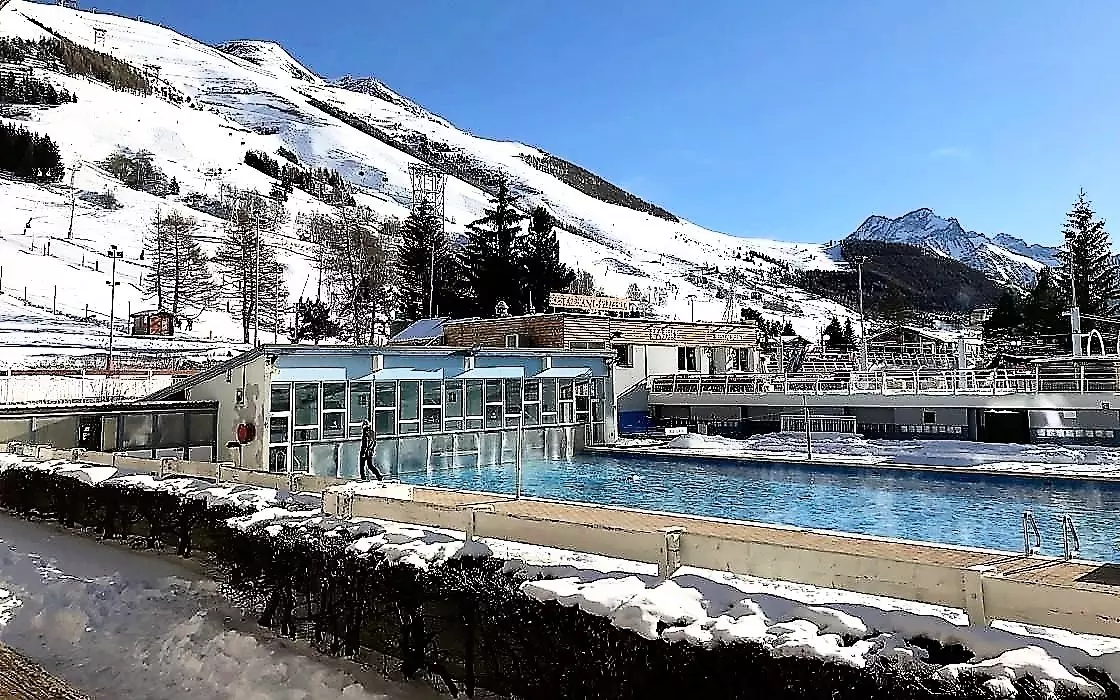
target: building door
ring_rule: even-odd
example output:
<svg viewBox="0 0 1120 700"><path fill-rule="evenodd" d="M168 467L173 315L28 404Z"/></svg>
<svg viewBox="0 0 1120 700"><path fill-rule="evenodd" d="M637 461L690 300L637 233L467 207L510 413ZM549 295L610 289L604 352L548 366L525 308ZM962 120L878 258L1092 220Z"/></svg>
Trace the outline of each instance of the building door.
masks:
<svg viewBox="0 0 1120 700"><path fill-rule="evenodd" d="M1028 413L1024 410L984 410L981 430L981 441L991 443L1011 443L1026 444L1030 442L1030 435Z"/></svg>
<svg viewBox="0 0 1120 700"><path fill-rule="evenodd" d="M77 448L93 451L100 451L102 446L101 437L102 430L101 429L102 422L100 416L94 415L79 415Z"/></svg>

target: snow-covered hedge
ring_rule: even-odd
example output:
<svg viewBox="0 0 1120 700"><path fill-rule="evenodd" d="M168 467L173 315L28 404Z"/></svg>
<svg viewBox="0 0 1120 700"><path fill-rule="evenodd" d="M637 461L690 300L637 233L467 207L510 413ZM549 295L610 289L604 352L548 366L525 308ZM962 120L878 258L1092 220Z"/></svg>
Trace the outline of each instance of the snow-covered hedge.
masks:
<svg viewBox="0 0 1120 700"><path fill-rule="evenodd" d="M119 476L114 469L61 462L32 463L0 454L0 506L28 516L55 517L70 525L95 527L107 535L144 535L150 544L182 548L184 540L212 552L225 572L232 598L258 615L260 623L284 635L308 639L327 654L353 656L368 648L398 660L406 677L439 677L451 692L472 694L477 687L509 696L546 699L684 697L741 698L990 698L994 695L1051 698L1083 693L1088 682L1070 675L1070 684L1055 683L1056 672L1045 673L1041 684L1022 672L1024 664L1001 657L1013 672L983 673L952 661L968 659L968 652L929 642L920 654L909 637L887 644L860 627L862 621L826 608L804 608L788 621L770 620L761 610L713 611L708 601L692 600L687 581L654 582L607 575L589 584L493 555L489 547L435 530L366 519L339 520L314 505L279 507L275 492L243 486L220 486L193 479L157 480L145 475ZM1107 696L1120 698L1116 685L1097 677Z"/></svg>

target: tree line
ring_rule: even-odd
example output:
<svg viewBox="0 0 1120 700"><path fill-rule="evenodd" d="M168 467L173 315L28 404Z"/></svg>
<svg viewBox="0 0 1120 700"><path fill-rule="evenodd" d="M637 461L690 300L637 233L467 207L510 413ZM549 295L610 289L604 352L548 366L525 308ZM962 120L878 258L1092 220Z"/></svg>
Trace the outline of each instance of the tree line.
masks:
<svg viewBox="0 0 1120 700"><path fill-rule="evenodd" d="M39 80L29 76L17 77L15 73L9 72L0 77L0 103L27 105L41 105L56 106L61 104L77 102L77 97L65 88L57 89L48 82Z"/></svg>
<svg viewBox="0 0 1120 700"><path fill-rule="evenodd" d="M244 159L245 164L279 181L279 187L273 190L274 194L282 199L294 188L298 188L324 202L341 206L352 206L356 204L348 183L339 172L325 168L308 168L300 167L293 154L285 149L281 155L291 162L281 163L264 152L251 150L246 153Z"/></svg>
<svg viewBox="0 0 1120 700"><path fill-rule="evenodd" d="M87 77L102 83L115 90L144 95L152 94L153 88L144 74L130 64L105 53L99 52L62 38L52 37L33 41L10 37L0 39L0 62L19 63L28 58L61 65L64 71L71 75Z"/></svg>
<svg viewBox="0 0 1120 700"><path fill-rule="evenodd" d="M1082 331L1088 332L1101 326L1099 318L1106 318L1116 313L1120 294L1120 276L1104 220L1097 216L1085 191L1081 191L1067 215L1062 230L1063 244L1058 253L1059 267L1044 268L1038 273L1035 286L1023 295L1008 289L998 300L990 318L984 323L985 336L996 338L1035 337L1068 346L1070 342L1070 321L1067 314L1071 306L1077 306L1082 317Z"/></svg>
<svg viewBox="0 0 1120 700"><path fill-rule="evenodd" d="M57 181L62 179L64 172L64 166L58 146L48 135L32 132L23 127L0 122L0 169L18 176L32 179L48 181Z"/></svg>

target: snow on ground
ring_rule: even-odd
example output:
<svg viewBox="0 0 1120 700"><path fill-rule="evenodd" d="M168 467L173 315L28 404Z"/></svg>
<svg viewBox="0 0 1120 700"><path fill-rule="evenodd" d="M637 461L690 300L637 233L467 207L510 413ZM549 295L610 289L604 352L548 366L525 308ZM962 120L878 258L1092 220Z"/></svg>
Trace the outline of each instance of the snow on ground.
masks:
<svg viewBox="0 0 1120 700"><path fill-rule="evenodd" d="M839 434L814 434L812 439L813 459L816 464L840 463L844 464L934 466L948 470L956 469L987 470L1011 473L1109 478L1120 478L1120 448L1086 446L993 444L951 440L869 440L857 435ZM647 439L623 440L618 443L618 447L655 454L689 456L712 456L760 460L806 461L805 434L786 432L761 435L743 440L695 434L681 435L666 443Z"/></svg>
<svg viewBox="0 0 1120 700"><path fill-rule="evenodd" d="M963 646L976 654L972 662L940 668L947 677L963 673L990 676L992 692L1007 688L1007 679L1030 674L1049 688L1096 696L1102 690L1074 670L1092 666L1120 680L1120 641L1004 622L991 627L968 626L961 610L685 567L663 582L650 565L489 539L466 542L461 532L358 517L340 525L316 507L293 511L277 506L274 490L219 486L192 479L157 480L148 475L118 476L114 469L56 461L34 466L93 482L119 479L135 487L197 493L258 509L252 514L231 520L233 526L274 536L289 528L316 524L327 538L343 527L358 538L351 546L354 551L422 569L460 557L496 557L505 561L505 572L523 579L522 592L539 600L557 602L610 618L615 625L646 637L709 646L748 640L764 645L776 655L809 656L861 667L877 658L924 659L927 653L910 642L919 637ZM0 538L7 540L8 552L0 548L0 587L14 593L21 605L13 610L12 596L0 596L0 619L11 618L0 637L61 673L82 674L108 659L76 663L81 654L97 655L110 645L96 643L103 634L149 668L171 663L169 686L187 678L207 689L237 688L247 669L283 684L307 680L297 666L321 661L262 661L262 649L272 643L218 623L214 612L225 605L205 582L171 573L153 575L160 583L135 583L134 574L112 576L119 550L66 535L24 538L35 546L12 547L9 531L49 529L0 518ZM312 677L317 691L344 682L324 671ZM46 562L44 544L65 543L69 550ZM28 463L13 455L0 455L0 470ZM128 553L128 557L166 567L179 566L166 560ZM128 683L149 684L152 678L133 673ZM143 625L146 615L166 615L153 626ZM51 587L36 587L33 572L52 583ZM136 631L162 630L152 639ZM90 556L90 547L114 554ZM198 661L216 654L219 663ZM85 572L95 562L98 573Z"/></svg>

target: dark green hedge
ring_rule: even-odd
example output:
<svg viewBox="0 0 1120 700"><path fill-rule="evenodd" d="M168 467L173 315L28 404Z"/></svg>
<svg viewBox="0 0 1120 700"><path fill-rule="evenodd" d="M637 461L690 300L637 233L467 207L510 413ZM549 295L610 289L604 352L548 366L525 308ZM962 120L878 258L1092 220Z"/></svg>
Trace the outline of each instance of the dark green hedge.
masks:
<svg viewBox="0 0 1120 700"><path fill-rule="evenodd" d="M21 468L0 472L0 505L26 517L54 517L67 526L97 527L105 536L144 535L149 546L171 546L188 555L193 542L211 552L224 572L231 599L259 616L260 624L288 636L308 639L324 653L352 657L370 649L397 660L404 677L434 679L451 693L473 695L477 687L503 695L538 700L685 698L817 699L825 700L989 698L975 678L952 682L935 678L931 665L878 662L863 670L812 659L774 657L762 646L749 643L703 648L683 643L654 642L613 626L607 619L553 603L541 603L521 593L516 579L502 572L502 563L494 560L455 560L425 571L354 552L347 545L369 533L371 526L345 522L329 517L318 523L290 524L275 538L259 530L241 531L224 524L235 511L206 509L200 500L105 483L94 487L70 478ZM1023 698L1045 697L1038 686L1029 680L1017 683ZM340 527L348 528L327 538L322 534Z"/></svg>

